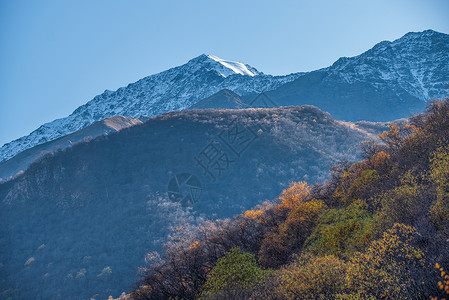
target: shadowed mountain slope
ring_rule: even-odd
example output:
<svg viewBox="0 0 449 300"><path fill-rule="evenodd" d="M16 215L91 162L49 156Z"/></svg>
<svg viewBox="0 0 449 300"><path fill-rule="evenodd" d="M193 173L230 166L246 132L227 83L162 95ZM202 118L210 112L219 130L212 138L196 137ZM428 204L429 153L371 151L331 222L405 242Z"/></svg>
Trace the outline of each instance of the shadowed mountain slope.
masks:
<svg viewBox="0 0 449 300"><path fill-rule="evenodd" d="M56 151L59 149L64 149L76 143L102 135L106 135L134 125L142 124L142 121L128 117L118 116L114 116L101 121L99 121L87 127L73 133L49 142L35 146L20 153L7 161L0 163L0 179L6 180L15 175L21 171L25 171L31 163L46 153Z"/></svg>
<svg viewBox="0 0 449 300"><path fill-rule="evenodd" d="M232 91L227 89L224 89L207 98L202 100L199 102L191 106L190 109L241 109L248 108L248 105L243 102L240 96Z"/></svg>
<svg viewBox="0 0 449 300"><path fill-rule="evenodd" d="M374 137L385 128L385 124L341 122L313 106L284 108L232 110L188 110L166 114L151 119L145 123L85 142L45 156L31 165L27 171L13 180L0 184L0 217L2 221L0 232L0 294L17 298L69 299L117 297L122 291L126 291L137 278L136 268L145 264L145 253L158 249L167 238L169 228L186 219L194 223L202 218L230 217L265 200L274 198L293 180L306 180L313 182L327 178L329 166L341 159L357 159L358 143Z"/></svg>

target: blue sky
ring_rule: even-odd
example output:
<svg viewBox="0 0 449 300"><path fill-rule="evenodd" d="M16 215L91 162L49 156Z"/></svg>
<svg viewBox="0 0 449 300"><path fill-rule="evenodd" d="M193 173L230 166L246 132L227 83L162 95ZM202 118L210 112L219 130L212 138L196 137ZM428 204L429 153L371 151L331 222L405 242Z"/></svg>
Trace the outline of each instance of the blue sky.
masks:
<svg viewBox="0 0 449 300"><path fill-rule="evenodd" d="M301 71L309 71L328 66L341 56L352 56L360 54L382 40L395 40L410 31L421 31L429 28L449 34L449 1L441 0L311 1L209 1L143 1L138 0L120 1L105 0L47 1L0 0L0 145L27 134L42 124L68 115L75 109L106 89L113 90L144 77L184 63L190 59L203 53L213 54L222 58L245 62L268 74L284 74Z"/></svg>

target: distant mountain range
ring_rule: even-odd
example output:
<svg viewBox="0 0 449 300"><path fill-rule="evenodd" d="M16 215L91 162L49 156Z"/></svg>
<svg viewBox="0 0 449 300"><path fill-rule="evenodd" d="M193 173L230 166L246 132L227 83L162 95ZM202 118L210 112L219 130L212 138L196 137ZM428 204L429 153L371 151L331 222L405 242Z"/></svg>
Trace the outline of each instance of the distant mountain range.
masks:
<svg viewBox="0 0 449 300"><path fill-rule="evenodd" d="M420 33L409 33L394 42L385 41L378 44L368 51L358 56L349 58L341 58L330 67L309 73L266 94L281 105L289 105L308 104L315 105L330 113L336 118L354 121L362 120L377 121L389 121L400 118L404 118L420 112L424 109L427 100L437 98L443 98L449 95L449 35L428 30Z"/></svg>
<svg viewBox="0 0 449 300"><path fill-rule="evenodd" d="M223 89L229 89L241 95L272 90L287 82L292 81L303 74L299 73L283 76L266 75L258 71L253 67L236 62L225 61L214 56L203 54L182 65L157 74L146 77L125 87L120 88L114 92L107 90L84 105L77 108L70 116L47 123L43 125L29 135L20 138L4 145L0 149L0 162L7 160L22 151L29 148L55 139L81 129L93 123L115 115L120 115L135 118L145 116L150 117L174 110L187 108Z"/></svg>
<svg viewBox="0 0 449 300"><path fill-rule="evenodd" d="M127 291L136 279L136 268L145 265L145 254L160 249L161 243L165 242L171 226L178 225L183 219L193 223L202 219L230 217L278 195L291 181L306 180L312 183L327 178L329 166L343 159L356 160L360 142L376 138L377 134L387 128L385 123L360 122L356 123L340 121L312 106L299 107L259 109L211 110L194 109L168 113L152 118L142 124L132 119L122 119L118 127L97 123L84 129L121 130L47 154L34 163L21 175L0 185L0 298L25 299L105 299L110 295L117 297L123 291ZM71 135L57 141L62 145L75 137Z"/></svg>
<svg viewBox="0 0 449 300"><path fill-rule="evenodd" d="M383 41L359 56L348 58L341 58L330 67L307 73L296 73L284 76L267 75L246 64L224 60L212 55L201 55L180 66L142 79L114 92L107 90L73 112L70 116L45 124L30 134L6 144L0 148L0 162L7 160L27 149L71 133L111 116L120 115L135 118L154 116L169 111L188 108L198 103L199 107L214 108L205 102L201 101L224 89L234 92L240 98L239 102L251 102L259 93L264 92L279 106L313 104L341 119L353 121L361 120L378 121L386 121L405 117L421 111L429 99L448 96L447 86L449 82L449 35L428 30L423 32L409 33L394 42ZM241 104L232 104L236 108L240 108Z"/></svg>

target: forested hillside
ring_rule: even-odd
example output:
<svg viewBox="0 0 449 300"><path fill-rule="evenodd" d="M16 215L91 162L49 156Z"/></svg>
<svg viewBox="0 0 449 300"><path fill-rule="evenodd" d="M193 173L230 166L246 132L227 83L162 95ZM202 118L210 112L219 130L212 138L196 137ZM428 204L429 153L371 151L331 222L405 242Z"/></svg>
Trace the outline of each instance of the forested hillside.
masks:
<svg viewBox="0 0 449 300"><path fill-rule="evenodd" d="M158 249L167 239L171 226L177 226L182 219L196 222L205 219L230 217L276 196L295 178L316 182L328 177L329 166L342 159L357 160L357 145L387 128L384 123L342 122L313 106L285 108L228 110L189 110L173 112L153 118L144 123L48 154L32 164L24 173L9 181L0 184L0 265L0 298L27 299L39 298L44 299L103 299L129 289L138 278L136 274L137 267L145 265L145 253ZM186 175L193 179L188 183Z"/></svg>
<svg viewBox="0 0 449 300"><path fill-rule="evenodd" d="M445 273L449 267L449 99L432 102L423 114L417 115L400 125L392 123L389 130L380 135L381 142L367 142L362 147L364 160L354 163L342 163L331 168L331 178L324 182L310 185L305 182L293 182L278 198L241 213L232 219L211 220L193 229L187 225L176 228L164 254L151 253L146 257L150 263L143 271L142 278L130 296L134 299L431 299L447 299L449 292L449 276Z"/></svg>

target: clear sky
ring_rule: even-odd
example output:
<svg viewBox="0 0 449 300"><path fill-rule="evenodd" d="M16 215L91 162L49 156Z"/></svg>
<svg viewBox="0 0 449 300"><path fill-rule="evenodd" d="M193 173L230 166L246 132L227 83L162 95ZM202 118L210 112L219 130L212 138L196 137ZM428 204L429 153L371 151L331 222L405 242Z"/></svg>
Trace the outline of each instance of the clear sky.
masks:
<svg viewBox="0 0 449 300"><path fill-rule="evenodd" d="M364 1L359 0L297 1L232 0L222 1L170 1L132 0L122 1L78 0L74 1L52 0L27 1L19 0L0 0L0 145L27 134L44 123L69 115L72 111L106 89L113 90L144 77L184 63L202 53L213 54L222 58L247 63L268 74L284 74L301 71L309 71L328 66L340 57L358 55L382 40L395 40L410 31L421 31L429 28L449 34L449 0L386 0Z"/></svg>

